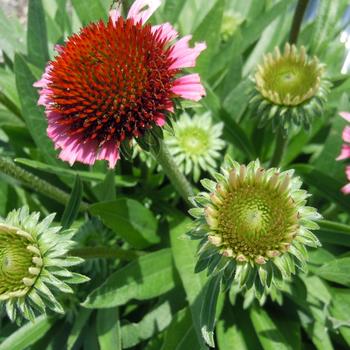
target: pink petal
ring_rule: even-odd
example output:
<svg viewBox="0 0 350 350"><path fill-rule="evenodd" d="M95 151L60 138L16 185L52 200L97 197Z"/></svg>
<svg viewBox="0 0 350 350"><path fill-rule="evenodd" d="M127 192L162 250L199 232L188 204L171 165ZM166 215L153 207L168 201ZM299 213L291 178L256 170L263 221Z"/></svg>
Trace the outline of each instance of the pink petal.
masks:
<svg viewBox="0 0 350 350"><path fill-rule="evenodd" d="M350 192L350 183L346 185L343 187L342 187L341 191L345 194L349 194Z"/></svg>
<svg viewBox="0 0 350 350"><path fill-rule="evenodd" d="M56 44L54 47L54 48L58 54L62 53L64 46L62 45Z"/></svg>
<svg viewBox="0 0 350 350"><path fill-rule="evenodd" d="M114 142L106 142L102 147L96 159L101 160L107 160L109 163L109 168L111 169L115 167L116 163L119 158L119 152L117 146Z"/></svg>
<svg viewBox="0 0 350 350"><path fill-rule="evenodd" d="M338 160L343 160L349 158L350 158L350 146L346 144L343 144L340 155L335 159Z"/></svg>
<svg viewBox="0 0 350 350"><path fill-rule="evenodd" d="M347 166L345 172L348 180L350 180L350 166Z"/></svg>
<svg viewBox="0 0 350 350"><path fill-rule="evenodd" d="M172 58L176 61L170 66L170 69L176 69L181 68L194 67L196 63L196 60L202 51L206 49L206 43L196 43L194 47L192 48L189 47L189 42L193 36L187 35L174 44L172 48L172 52L170 56Z"/></svg>
<svg viewBox="0 0 350 350"><path fill-rule="evenodd" d="M191 74L182 77L175 80L174 85L172 89L172 92L186 99L197 101L199 101L202 97L206 95L205 90L203 86L200 81L200 78L198 74Z"/></svg>
<svg viewBox="0 0 350 350"><path fill-rule="evenodd" d="M340 112L339 115L349 122L350 122L350 113L348 112Z"/></svg>
<svg viewBox="0 0 350 350"><path fill-rule="evenodd" d="M346 126L343 131L342 136L343 140L346 142L350 143L350 127L348 126Z"/></svg>
<svg viewBox="0 0 350 350"><path fill-rule="evenodd" d="M115 9L111 10L109 13L109 15L113 23L113 24L117 22L118 18L122 15L121 14L120 6Z"/></svg>
<svg viewBox="0 0 350 350"><path fill-rule="evenodd" d="M140 21L142 22L140 23L145 23L151 16L155 11L161 4L161 0L136 0L131 7L128 14L127 18L133 18L136 23Z"/></svg>
<svg viewBox="0 0 350 350"><path fill-rule="evenodd" d="M157 117L156 122L157 125L161 127L164 126L165 122L166 124L166 119L165 115L161 114L160 113Z"/></svg>
<svg viewBox="0 0 350 350"><path fill-rule="evenodd" d="M152 26L152 33L154 33L158 32L159 34L159 38L162 40L171 41L178 37L178 32L174 29L170 23L164 23L164 24Z"/></svg>

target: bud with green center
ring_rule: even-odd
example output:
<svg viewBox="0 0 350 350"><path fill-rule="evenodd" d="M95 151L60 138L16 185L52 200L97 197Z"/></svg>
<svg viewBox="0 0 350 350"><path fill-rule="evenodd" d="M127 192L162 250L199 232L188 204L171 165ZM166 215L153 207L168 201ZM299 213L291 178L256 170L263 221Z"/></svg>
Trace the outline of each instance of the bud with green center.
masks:
<svg viewBox="0 0 350 350"><path fill-rule="evenodd" d="M250 162L248 166L240 165L236 162L228 161L220 173L214 175L216 182L207 179L202 180L202 184L209 192L202 192L192 199L196 207L189 211L196 218L193 230L189 233L192 238L201 240L199 248L199 259L196 269L198 271L208 268L208 273L214 273L224 270L224 280L228 288L233 281L248 289L253 288L255 294L259 299L271 288L279 288L283 285L283 281L290 278L296 271L296 266L305 271L306 266L307 254L305 245L316 247L320 245L319 241L310 230L317 229L318 225L314 221L321 218L316 209L305 206L308 193L300 188L302 183L299 178L293 176L293 170L282 172L278 169L273 168L266 170L261 167L258 161Z"/></svg>
<svg viewBox="0 0 350 350"><path fill-rule="evenodd" d="M295 45L291 45L287 43L282 54L276 46L274 54L269 53L264 56L263 63L259 65L253 80L255 85L250 102L253 106L254 114L259 118L261 127L271 121L274 129L281 127L286 130L293 125L301 125L309 129L313 117L321 115L331 85L329 81L324 78L324 65L319 63L318 59L314 56L311 60L307 55L303 46L298 50Z"/></svg>
<svg viewBox="0 0 350 350"><path fill-rule="evenodd" d="M73 291L68 284L86 282L88 278L77 273L71 272L65 268L82 263L82 259L66 255L75 243L71 239L75 233L71 231L59 232L61 227L50 227L55 215L51 214L39 223L39 213L29 213L28 208L24 207L8 214L7 218L0 221L0 303L4 304L7 314L12 321L20 322L22 318L33 320L37 314L45 313L47 308L60 313L65 312L52 292L72 293Z"/></svg>
<svg viewBox="0 0 350 350"><path fill-rule="evenodd" d="M173 135L168 132L164 133L165 138L164 140L180 171L187 175L192 173L194 181L198 181L200 177L201 171L207 171L210 173L214 172L217 167L217 159L221 158L220 151L225 147L225 143L221 138L223 127L223 123L213 124L209 113L199 115L197 114L192 117L185 113L180 116L178 121L173 126Z"/></svg>
<svg viewBox="0 0 350 350"><path fill-rule="evenodd" d="M231 12L226 12L224 13L221 27L220 32L221 39L223 42L227 42L235 33L244 20L244 17L239 12L235 12L229 11Z"/></svg>

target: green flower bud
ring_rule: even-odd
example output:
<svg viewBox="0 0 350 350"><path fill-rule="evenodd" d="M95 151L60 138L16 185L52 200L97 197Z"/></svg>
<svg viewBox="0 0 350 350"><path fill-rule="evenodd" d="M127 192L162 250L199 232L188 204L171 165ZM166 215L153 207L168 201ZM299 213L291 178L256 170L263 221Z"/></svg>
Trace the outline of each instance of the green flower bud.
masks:
<svg viewBox="0 0 350 350"><path fill-rule="evenodd" d="M55 215L51 214L39 223L39 213L29 213L28 206L8 213L7 219L0 219L0 303L4 304L7 314L12 321L20 322L22 318L33 320L37 314L45 313L47 308L60 313L65 312L55 296L56 292L70 293L74 292L68 284L85 282L89 278L70 271L65 268L79 264L84 260L80 258L67 256L74 243L71 239L75 233L71 231L59 232L61 227L50 227Z"/></svg>
<svg viewBox="0 0 350 350"><path fill-rule="evenodd" d="M174 158L174 160L179 167L180 171L187 175L192 174L194 181L198 181L202 171L214 172L217 167L217 161L221 156L220 151L225 147L225 143L221 138L223 127L223 123L213 124L209 112L202 115L195 115L191 117L184 112L173 126L173 134L166 132L164 134L164 140L168 148L170 153Z"/></svg>
<svg viewBox="0 0 350 350"><path fill-rule="evenodd" d="M229 160L230 165L225 165L220 173L215 174L215 182L207 179L202 180L202 184L209 192L202 192L192 199L196 207L190 210L190 214L196 218L193 230L188 234L194 239L200 239L199 256L197 271L207 268L209 273L214 273L224 270L224 278L228 288L232 282L249 289L253 288L255 295L259 298L272 286L278 288L296 272L296 266L304 271L306 267L307 253L305 246L318 247L320 243L316 237L310 230L317 229L318 225L314 221L321 218L316 209L305 206L308 193L300 188L302 183L299 178L293 176L293 171L282 172L275 168L264 170L257 161L252 162L245 166Z"/></svg>
<svg viewBox="0 0 350 350"><path fill-rule="evenodd" d="M280 127L287 130L293 125L301 125L306 128L309 128L313 117L321 115L331 85L329 81L324 78L324 65L319 63L318 59L314 56L311 60L307 55L303 46L298 50L295 45L291 45L287 43L282 54L277 46L273 55L270 53L264 56L263 63L257 67L257 70L253 79L255 86L252 92L250 102L261 127L271 121L274 129Z"/></svg>

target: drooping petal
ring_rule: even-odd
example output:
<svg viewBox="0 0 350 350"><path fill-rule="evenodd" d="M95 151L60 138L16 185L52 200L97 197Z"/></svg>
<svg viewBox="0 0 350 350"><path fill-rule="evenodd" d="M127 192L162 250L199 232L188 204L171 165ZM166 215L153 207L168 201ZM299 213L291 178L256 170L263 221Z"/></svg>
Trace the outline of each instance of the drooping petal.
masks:
<svg viewBox="0 0 350 350"><path fill-rule="evenodd" d="M341 191L345 194L349 194L350 192L350 183L342 187Z"/></svg>
<svg viewBox="0 0 350 350"><path fill-rule="evenodd" d="M152 33L154 33L159 32L159 36L161 40L171 41L177 38L178 34L178 32L174 29L170 23L164 23L164 24L152 26Z"/></svg>
<svg viewBox="0 0 350 350"><path fill-rule="evenodd" d="M121 15L121 11L120 6L114 9L109 12L110 19L111 19L113 23L116 23L118 19Z"/></svg>
<svg viewBox="0 0 350 350"><path fill-rule="evenodd" d="M345 143L342 147L340 155L335 159L338 160L343 160L349 158L350 158L350 146L346 144Z"/></svg>
<svg viewBox="0 0 350 350"><path fill-rule="evenodd" d="M205 43L196 43L192 49L189 45L189 42L193 36L187 35L174 44L171 55L170 57L174 59L174 63L169 68L174 69L194 67L196 63L196 60L202 51L207 47Z"/></svg>
<svg viewBox="0 0 350 350"><path fill-rule="evenodd" d="M127 19L128 18L132 18L136 23L140 21L142 22L140 23L145 23L151 16L161 4L161 0L136 0L131 7L128 13Z"/></svg>
<svg viewBox="0 0 350 350"><path fill-rule="evenodd" d="M102 147L96 159L101 160L107 160L109 163L109 168L114 168L118 159L120 158L119 155L119 151L115 143L111 142L106 142Z"/></svg>
<svg viewBox="0 0 350 350"><path fill-rule="evenodd" d="M350 126L346 126L343 131L342 136L343 140L348 143L350 143Z"/></svg>
<svg viewBox="0 0 350 350"><path fill-rule="evenodd" d="M341 112L338 114L346 120L346 121L350 122L350 113L348 112Z"/></svg>
<svg viewBox="0 0 350 350"><path fill-rule="evenodd" d="M173 92L183 98L191 100L198 101L206 94L203 86L200 81L200 78L198 74L191 74L182 77L175 80L174 85L172 89Z"/></svg>

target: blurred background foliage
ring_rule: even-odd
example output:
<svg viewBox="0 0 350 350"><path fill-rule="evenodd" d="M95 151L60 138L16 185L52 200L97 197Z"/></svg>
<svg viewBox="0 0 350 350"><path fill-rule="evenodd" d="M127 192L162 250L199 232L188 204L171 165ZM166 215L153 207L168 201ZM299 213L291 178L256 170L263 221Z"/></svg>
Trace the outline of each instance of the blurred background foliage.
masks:
<svg viewBox="0 0 350 350"><path fill-rule="evenodd" d="M312 194L311 203L325 217L317 234L323 247L310 253L309 274L299 273L277 302L267 301L263 307L247 302L233 291L229 294L220 293L216 311L203 313L202 302L208 297L205 273L194 274L196 243L182 238L190 221L186 213L186 205L179 197L163 174L138 156L133 162L121 160L114 171L107 170L105 162L98 162L92 167L77 164L72 168L58 159L52 143L46 135L46 122L43 110L37 106L38 94L32 85L41 75L48 60L54 57L54 44L64 44L65 38L92 21L107 20L111 0L30 0L19 4L19 13L8 14L15 2L0 2L0 49L2 53L0 67L0 154L32 174L65 192L68 197L60 202L34 190L30 183L22 182L0 172L0 214L5 215L9 210L25 205L44 214L56 211L63 225L78 228L78 249L108 245L111 258L88 258L81 270L92 278L91 282L77 289L76 295L62 299L67 311L61 318L53 315L39 317L35 322L19 327L10 323L4 315L0 316L0 349L159 349L163 350L206 349L200 330L203 323L216 317L216 343L218 349L314 349L323 350L350 348L350 225L350 199L339 191L346 182L343 163L335 161L342 144L341 136L345 123L338 115L338 111L349 110L350 76L341 72L347 52L339 37L349 29L348 0L310 1L298 41L298 45L305 45L310 55L316 55L327 67L327 76L333 85L324 114L315 119L311 131L297 130L292 133L282 165L285 169L294 168ZM285 43L288 39L296 0L164 0L161 9L152 16L152 23L171 22L183 34L193 33L193 41L206 41L208 48L200 58L197 68L207 89L207 97L199 103L188 103L181 105L189 114L211 112L214 120L224 122L224 139L227 143L227 153L241 163L258 158L264 163L271 158L274 144L272 130L258 129L252 115L257 112L249 108L247 91L251 83L249 78L264 54ZM124 1L127 8L132 1ZM200 183L192 183L199 190Z"/></svg>

